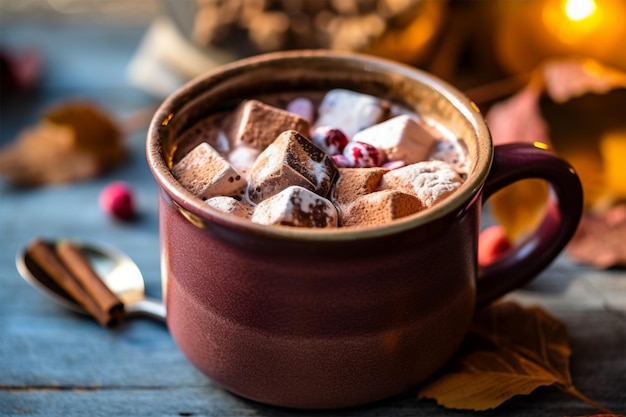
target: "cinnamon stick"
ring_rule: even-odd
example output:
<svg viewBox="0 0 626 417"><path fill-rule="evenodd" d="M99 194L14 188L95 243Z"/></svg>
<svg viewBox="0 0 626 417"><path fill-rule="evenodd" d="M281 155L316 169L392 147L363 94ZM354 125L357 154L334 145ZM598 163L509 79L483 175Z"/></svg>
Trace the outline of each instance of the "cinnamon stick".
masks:
<svg viewBox="0 0 626 417"><path fill-rule="evenodd" d="M113 319L117 319L123 314L124 306L120 300L101 279L97 274L89 261L84 255L82 251L69 241L61 241L56 248L56 252L61 260L73 275L89 296L96 304L100 310L104 312Z"/></svg>
<svg viewBox="0 0 626 417"><path fill-rule="evenodd" d="M77 279L61 260L51 245L39 238L35 238L29 245L27 249L27 255L35 262L62 288L79 304L97 320L102 326L109 326L113 324L117 318L100 308L93 298L89 295Z"/></svg>

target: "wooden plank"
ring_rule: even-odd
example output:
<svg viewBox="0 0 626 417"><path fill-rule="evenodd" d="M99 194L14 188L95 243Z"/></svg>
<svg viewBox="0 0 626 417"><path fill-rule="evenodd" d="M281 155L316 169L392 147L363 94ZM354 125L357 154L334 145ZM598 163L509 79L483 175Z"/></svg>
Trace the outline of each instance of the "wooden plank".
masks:
<svg viewBox="0 0 626 417"><path fill-rule="evenodd" d="M161 415L226 416L251 415L283 416L302 415L365 416L401 415L424 416L450 416L477 415L471 412L449 411L437 406L431 401L415 401L413 391L369 406L323 413L292 411L259 404L239 398L223 390L179 360L179 353L159 346L167 346L166 337L151 337L164 332L147 325L135 326L113 343L103 334L92 334L82 343L78 342L81 330L73 332L77 337L59 346L55 340L52 346L43 341L37 341L42 350L48 348L47 356L34 363L25 363L22 372L31 366L35 367L37 375L29 374L28 382L7 384L4 377L0 392L0 410L6 415L24 413L35 416L128 415L151 415L157 412ZM626 398L623 322L606 313L573 313L560 317L572 328L572 345L574 352L572 367L573 378L580 391L602 404L617 411L623 411ZM540 388L531 395L517 397L495 410L480 414L488 416L587 415L595 412L589 406L553 388ZM2 352L2 357L19 355L24 346L15 344L16 351ZM77 323L69 323L67 329L84 327ZM607 338L606 334L621 334L622 338ZM32 350L32 344L29 348L33 354L44 353ZM123 355L126 359L119 362L118 355ZM86 349L94 349L90 354L86 354ZM73 345L74 349L69 350L67 344ZM604 354L597 355L599 348Z"/></svg>

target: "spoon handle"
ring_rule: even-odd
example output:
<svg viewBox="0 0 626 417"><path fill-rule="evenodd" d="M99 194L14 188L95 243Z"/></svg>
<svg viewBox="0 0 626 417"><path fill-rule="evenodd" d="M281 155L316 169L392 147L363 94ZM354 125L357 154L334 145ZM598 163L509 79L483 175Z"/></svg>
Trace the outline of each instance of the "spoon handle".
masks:
<svg viewBox="0 0 626 417"><path fill-rule="evenodd" d="M126 306L126 312L130 315L138 315L148 317L159 320L165 322L166 312L164 304L160 301L155 299L149 298L145 298L133 303Z"/></svg>

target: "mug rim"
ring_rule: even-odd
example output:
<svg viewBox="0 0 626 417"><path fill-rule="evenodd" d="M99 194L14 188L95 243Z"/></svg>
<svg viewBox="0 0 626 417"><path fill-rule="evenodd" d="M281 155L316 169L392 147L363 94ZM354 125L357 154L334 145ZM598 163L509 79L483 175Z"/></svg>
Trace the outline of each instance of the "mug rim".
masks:
<svg viewBox="0 0 626 417"><path fill-rule="evenodd" d="M262 236L301 241L347 241L381 237L403 232L454 214L471 202L481 189L488 175L493 157L493 146L489 129L477 105L453 86L435 76L420 69L387 59L361 53L317 49L272 52L241 59L217 67L192 79L169 95L159 106L152 117L147 133L146 156L149 168L159 187L188 219L198 227L205 228L207 222ZM238 73L244 67L269 65L276 61L318 60L327 58L338 61L358 62L364 65L364 70L377 72L388 71L427 85L451 103L470 123L478 140L473 168L461 186L441 202L419 212L381 225L350 227L316 228L258 224L239 216L223 212L207 204L180 184L174 177L166 162L159 130L169 122L186 103L203 94L209 86Z"/></svg>

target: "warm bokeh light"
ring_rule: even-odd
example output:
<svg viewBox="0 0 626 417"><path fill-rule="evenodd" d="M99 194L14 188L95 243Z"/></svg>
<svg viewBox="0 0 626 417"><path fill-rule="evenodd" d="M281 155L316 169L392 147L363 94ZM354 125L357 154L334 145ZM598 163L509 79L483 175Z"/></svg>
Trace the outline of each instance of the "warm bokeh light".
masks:
<svg viewBox="0 0 626 417"><path fill-rule="evenodd" d="M566 0L563 5L563 9L566 15L570 20L575 21L579 21L589 17L596 11L597 7L595 0Z"/></svg>
<svg viewBox="0 0 626 417"><path fill-rule="evenodd" d="M603 11L599 8L594 0L560 0L556 1L546 1L542 15L543 21L545 25L553 34L558 40L564 44L573 45L583 40L598 30L599 26L605 19Z"/></svg>
<svg viewBox="0 0 626 417"><path fill-rule="evenodd" d="M498 2L499 17L495 37L497 58L505 70L513 75L531 71L546 60L576 56L594 59L605 65L626 70L626 24L626 0L527 0L523 2Z"/></svg>

